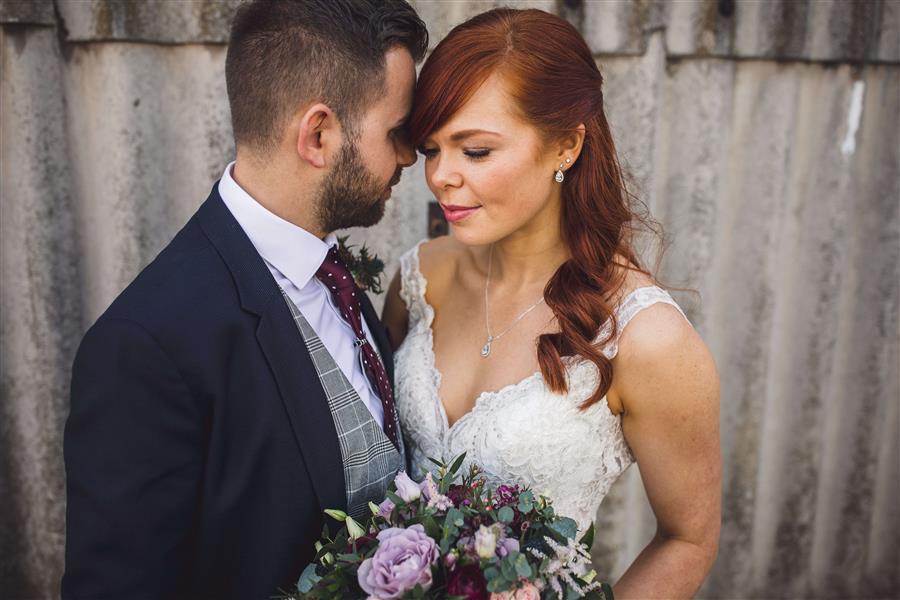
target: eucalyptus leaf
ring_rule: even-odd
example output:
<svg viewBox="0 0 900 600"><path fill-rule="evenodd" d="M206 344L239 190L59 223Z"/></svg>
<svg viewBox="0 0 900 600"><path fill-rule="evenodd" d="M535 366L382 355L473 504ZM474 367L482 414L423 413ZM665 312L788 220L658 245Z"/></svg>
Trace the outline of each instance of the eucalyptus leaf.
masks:
<svg viewBox="0 0 900 600"><path fill-rule="evenodd" d="M505 506L500 508L497 512L497 517L500 522L505 523L510 523L514 520L515 516L513 509L508 506Z"/></svg>
<svg viewBox="0 0 900 600"><path fill-rule="evenodd" d="M515 567L516 573L519 577L531 580L533 573L532 568L524 554L518 554L515 559Z"/></svg>
<svg viewBox="0 0 900 600"><path fill-rule="evenodd" d="M577 524L573 519L566 517L560 517L549 524L549 529L557 533L567 540L570 539L574 539L577 533Z"/></svg>
<svg viewBox="0 0 900 600"><path fill-rule="evenodd" d="M308 593L322 578L316 572L316 567L315 563L310 563L301 574L297 584L298 591L302 594Z"/></svg>
<svg viewBox="0 0 900 600"><path fill-rule="evenodd" d="M500 569L502 574L505 579L511 581L515 581L517 577L516 568L511 562L507 560L500 561Z"/></svg>

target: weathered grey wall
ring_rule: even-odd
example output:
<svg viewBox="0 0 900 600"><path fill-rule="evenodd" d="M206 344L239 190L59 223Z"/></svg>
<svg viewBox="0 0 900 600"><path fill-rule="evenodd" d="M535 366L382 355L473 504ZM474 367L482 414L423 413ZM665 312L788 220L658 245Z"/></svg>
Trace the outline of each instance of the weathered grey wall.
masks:
<svg viewBox="0 0 900 600"><path fill-rule="evenodd" d="M622 158L671 241L662 269L663 280L699 289L700 296L678 296L716 356L722 377L723 529L719 559L701 595L710 598L900 597L900 343L900 1L779 1L583 2L579 1L508 2L562 13L583 30L606 77L606 105ZM71 361L82 332L194 212L233 153L223 75L225 39L235 1L0 1L0 537L0 597L41 598L57 596L64 542L64 493L61 445ZM652 534L653 523L636 469L631 469L601 506L596 557L609 577L619 576ZM391 262L425 234L428 192L418 166L406 174L380 226L351 233ZM500 2L415 1L437 41L456 23Z"/></svg>

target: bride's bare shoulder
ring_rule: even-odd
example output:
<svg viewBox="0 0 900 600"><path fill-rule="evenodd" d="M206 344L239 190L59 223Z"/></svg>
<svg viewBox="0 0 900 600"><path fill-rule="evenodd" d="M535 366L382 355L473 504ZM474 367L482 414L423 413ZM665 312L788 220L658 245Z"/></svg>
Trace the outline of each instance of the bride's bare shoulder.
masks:
<svg viewBox="0 0 900 600"><path fill-rule="evenodd" d="M427 283L429 299L439 298L452 285L460 269L470 259L470 249L450 236L442 236L425 241L419 248L419 262L420 270Z"/></svg>
<svg viewBox="0 0 900 600"><path fill-rule="evenodd" d="M639 269L624 258L617 256L616 261L621 279L618 288L611 294L613 306L617 305L630 294L639 288L659 285L655 278L651 275Z"/></svg>

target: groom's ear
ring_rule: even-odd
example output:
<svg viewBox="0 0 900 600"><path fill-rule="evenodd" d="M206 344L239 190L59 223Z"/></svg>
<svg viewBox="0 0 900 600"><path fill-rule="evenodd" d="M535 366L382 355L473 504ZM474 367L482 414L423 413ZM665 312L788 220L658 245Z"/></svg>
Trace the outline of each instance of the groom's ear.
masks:
<svg viewBox="0 0 900 600"><path fill-rule="evenodd" d="M334 149L339 148L341 143L341 129L334 113L328 106L322 103L318 103L307 108L305 112L301 114L297 131L296 149L298 154L305 162L317 168L324 168L326 161L326 156L330 155Z"/></svg>

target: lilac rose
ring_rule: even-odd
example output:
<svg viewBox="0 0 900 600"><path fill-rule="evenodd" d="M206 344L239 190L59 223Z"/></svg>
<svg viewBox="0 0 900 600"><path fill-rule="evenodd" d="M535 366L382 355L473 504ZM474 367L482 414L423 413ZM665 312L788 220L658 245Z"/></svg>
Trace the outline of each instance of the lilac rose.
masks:
<svg viewBox="0 0 900 600"><path fill-rule="evenodd" d="M424 528L421 524L416 524L404 529L395 527L383 530L378 535L379 546L373 556L363 561L358 570L358 583L365 592L371 596L387 600L401 597L406 592L414 589L416 585L421 585L424 590L428 590L432 584L431 566L438 560L439 552L435 541L425 533Z"/></svg>
<svg viewBox="0 0 900 600"><path fill-rule="evenodd" d="M497 556L504 557L513 552L520 552L520 545L517 539L510 537L505 537L498 542L497 547Z"/></svg>
<svg viewBox="0 0 900 600"><path fill-rule="evenodd" d="M404 471L400 471L396 476L394 481L396 486L396 491L398 496L408 503L413 502L419 499L421 495L421 491L418 485L413 481L408 476Z"/></svg>
<svg viewBox="0 0 900 600"><path fill-rule="evenodd" d="M386 519L390 519L391 514L395 507L395 503L388 498L386 498L378 507L377 515Z"/></svg>

